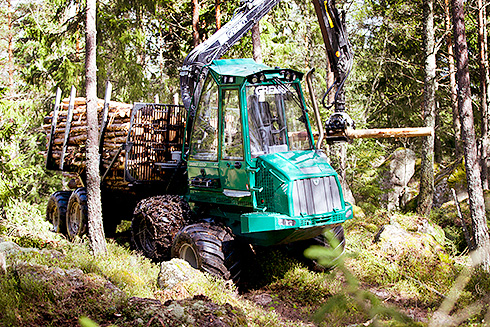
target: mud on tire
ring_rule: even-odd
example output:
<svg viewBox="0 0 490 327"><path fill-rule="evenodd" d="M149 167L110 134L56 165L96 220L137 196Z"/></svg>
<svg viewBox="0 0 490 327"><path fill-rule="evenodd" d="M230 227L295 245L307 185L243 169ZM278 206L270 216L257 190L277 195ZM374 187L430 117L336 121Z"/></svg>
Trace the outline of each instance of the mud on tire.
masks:
<svg viewBox="0 0 490 327"><path fill-rule="evenodd" d="M53 232L65 234L66 232L66 216L68 201L72 191L57 191L52 194L48 200L46 211L46 220L53 224Z"/></svg>
<svg viewBox="0 0 490 327"><path fill-rule="evenodd" d="M172 195L165 195L147 198L140 201L135 208L132 221L132 243L135 248L140 251L147 257L156 261L166 260L170 259L170 251L174 237L189 221L191 216L191 211L189 205L182 199L178 196Z"/></svg>
<svg viewBox="0 0 490 327"><path fill-rule="evenodd" d="M241 274L240 249L239 244L235 241L234 236L229 228L207 223L199 223L187 226L180 231L175 238L172 247L172 257L184 259L191 264L194 268L202 270L219 277L232 280L238 282Z"/></svg>

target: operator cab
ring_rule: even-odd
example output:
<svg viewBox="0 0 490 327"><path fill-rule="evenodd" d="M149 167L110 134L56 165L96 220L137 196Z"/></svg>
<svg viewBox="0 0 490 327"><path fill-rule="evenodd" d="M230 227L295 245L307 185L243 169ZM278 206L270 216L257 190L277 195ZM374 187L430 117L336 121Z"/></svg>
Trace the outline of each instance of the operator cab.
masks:
<svg viewBox="0 0 490 327"><path fill-rule="evenodd" d="M208 67L209 73L203 84L200 100L196 111L189 141L188 164L189 181L191 200L197 202L230 203L252 207L250 171L255 165L256 158L273 153L313 149L313 139L300 85L302 73L287 69L274 69L250 59L232 59L230 60L216 60Z"/></svg>
<svg viewBox="0 0 490 327"><path fill-rule="evenodd" d="M209 72L202 86L202 90L192 125L187 161L189 186L188 200L203 217L218 217L227 223L235 234L253 238L255 244L268 245L292 242L312 238L320 234L325 226L339 224L352 216L352 208L344 202L337 175L322 152L316 151L300 84L301 73L286 69L273 69L249 59L233 59L229 60L215 60L208 68Z"/></svg>

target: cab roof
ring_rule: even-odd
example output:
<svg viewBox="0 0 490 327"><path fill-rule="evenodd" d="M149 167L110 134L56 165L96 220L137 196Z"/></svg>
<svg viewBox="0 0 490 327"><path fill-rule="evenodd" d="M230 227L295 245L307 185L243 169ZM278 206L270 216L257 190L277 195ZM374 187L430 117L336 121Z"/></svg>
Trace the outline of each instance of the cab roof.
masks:
<svg viewBox="0 0 490 327"><path fill-rule="evenodd" d="M220 75L234 76L239 77L246 77L255 73L265 70L271 70L272 68L266 65L257 63L252 59L227 59L213 60L209 68L211 70Z"/></svg>
<svg viewBox="0 0 490 327"><path fill-rule="evenodd" d="M275 69L264 64L257 63L252 58L247 58L245 59L225 59L213 60L211 64L208 68L215 73L222 76L232 76L241 77L245 78L258 72L274 73L275 72L279 73L282 69ZM300 78L304 75L300 72L295 71Z"/></svg>

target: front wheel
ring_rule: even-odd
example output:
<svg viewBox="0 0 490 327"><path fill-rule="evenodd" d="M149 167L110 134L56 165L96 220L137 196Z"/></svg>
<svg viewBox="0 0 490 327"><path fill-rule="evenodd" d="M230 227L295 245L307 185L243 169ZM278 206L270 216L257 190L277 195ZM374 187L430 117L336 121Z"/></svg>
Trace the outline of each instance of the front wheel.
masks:
<svg viewBox="0 0 490 327"><path fill-rule="evenodd" d="M241 265L236 242L231 231L227 228L207 223L199 223L184 227L176 236L172 246L172 257L183 259L188 262L191 266L227 280L232 280L238 283L241 272Z"/></svg>
<svg viewBox="0 0 490 327"><path fill-rule="evenodd" d="M88 220L87 197L87 193L85 188L77 188L71 195L69 199L67 207L66 220L67 237L71 240L75 239L76 236L81 236L87 233L88 229Z"/></svg>

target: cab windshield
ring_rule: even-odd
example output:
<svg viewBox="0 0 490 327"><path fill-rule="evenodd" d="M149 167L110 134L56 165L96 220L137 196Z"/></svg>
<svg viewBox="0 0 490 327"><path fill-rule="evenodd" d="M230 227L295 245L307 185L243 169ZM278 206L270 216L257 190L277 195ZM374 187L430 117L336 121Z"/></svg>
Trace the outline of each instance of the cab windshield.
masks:
<svg viewBox="0 0 490 327"><path fill-rule="evenodd" d="M265 154L280 152L299 150L307 150L312 148L311 136L308 131L307 119L297 83L278 83L280 84L258 85L254 85L248 86L246 91L249 127L250 145L252 158Z"/></svg>

